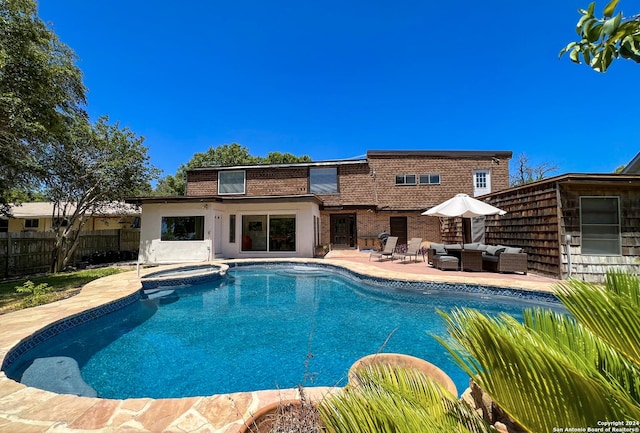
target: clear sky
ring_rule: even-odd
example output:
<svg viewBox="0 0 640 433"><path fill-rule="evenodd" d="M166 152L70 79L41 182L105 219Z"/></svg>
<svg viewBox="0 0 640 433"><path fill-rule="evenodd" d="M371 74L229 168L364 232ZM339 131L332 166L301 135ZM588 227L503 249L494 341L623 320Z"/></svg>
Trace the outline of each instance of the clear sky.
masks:
<svg viewBox="0 0 640 433"><path fill-rule="evenodd" d="M211 146L235 142L247 147L252 155L265 156L270 150L310 156L314 161L362 156L369 150L509 150L527 154L532 165L550 162L559 166L553 174L610 172L630 161L640 150L640 124L638 116L638 81L640 65L620 59L604 75L570 61L566 56L558 60L559 49L576 38L577 8L586 8L591 0L488 0L484 1L374 0L229 0L225 1L39 0L39 15L77 53L88 91L88 110L93 120L104 113L146 138L153 165L172 175L180 165ZM626 15L637 13L637 2L621 0L620 7ZM595 4L599 16L607 0Z"/></svg>

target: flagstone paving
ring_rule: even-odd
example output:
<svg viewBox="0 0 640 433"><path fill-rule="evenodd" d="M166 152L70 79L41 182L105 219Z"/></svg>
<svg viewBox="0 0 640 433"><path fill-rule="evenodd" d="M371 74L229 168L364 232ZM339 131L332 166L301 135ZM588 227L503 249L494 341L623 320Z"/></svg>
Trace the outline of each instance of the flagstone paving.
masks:
<svg viewBox="0 0 640 433"><path fill-rule="evenodd" d="M25 386L10 379L0 371L0 433L132 433L155 432L196 433L237 433L245 421L260 408L273 402L299 397L296 389L260 391L176 399L152 399L148 398L117 400L61 395ZM12 348L42 328L70 316L127 296L139 290L141 285L137 272L132 271L103 278L87 284L78 295L58 302L0 315L0 359L4 359ZM369 254L356 251L331 251L324 260L306 259L287 259L287 261L328 263L344 267L357 272L378 277L406 280L465 283L540 291L551 291L557 280L533 275L474 273L436 270L422 262L409 262L369 259ZM318 399L337 390L324 387L304 389L311 398Z"/></svg>

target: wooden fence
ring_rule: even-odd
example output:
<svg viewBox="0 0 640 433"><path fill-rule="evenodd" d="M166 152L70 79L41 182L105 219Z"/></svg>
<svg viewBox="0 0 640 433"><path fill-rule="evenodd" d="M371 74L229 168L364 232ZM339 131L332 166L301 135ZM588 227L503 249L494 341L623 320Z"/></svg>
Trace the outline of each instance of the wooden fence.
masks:
<svg viewBox="0 0 640 433"><path fill-rule="evenodd" d="M0 278L7 278L44 272L49 270L52 260L52 253L55 243L55 235L51 232L22 232L20 233L0 233ZM135 258L139 247L140 235L139 231L127 230L102 230L98 231L81 231L78 247L74 255L73 263L77 263L102 254L105 259L112 258L121 259L124 252L128 253L125 257Z"/></svg>

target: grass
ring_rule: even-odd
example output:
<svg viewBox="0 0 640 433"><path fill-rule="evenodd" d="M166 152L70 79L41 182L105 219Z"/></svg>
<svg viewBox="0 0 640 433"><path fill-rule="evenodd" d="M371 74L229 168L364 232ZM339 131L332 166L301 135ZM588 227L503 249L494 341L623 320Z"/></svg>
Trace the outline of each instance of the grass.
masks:
<svg viewBox="0 0 640 433"><path fill-rule="evenodd" d="M85 284L96 279L126 271L128 269L123 269L114 267L101 268L62 273L15 280L10 282L4 282L0 283L0 314L2 314L33 306L51 302L70 297L78 293ZM37 297L37 301L34 305L34 295L27 292L21 293L17 292L17 287L25 287L28 281L32 282L36 286L46 284L46 293L39 293Z"/></svg>

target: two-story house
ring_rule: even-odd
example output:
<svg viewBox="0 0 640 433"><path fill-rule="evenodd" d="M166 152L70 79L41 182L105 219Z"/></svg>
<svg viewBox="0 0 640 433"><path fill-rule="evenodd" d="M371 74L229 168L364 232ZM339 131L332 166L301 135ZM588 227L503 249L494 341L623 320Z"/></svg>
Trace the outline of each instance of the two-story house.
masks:
<svg viewBox="0 0 640 433"><path fill-rule="evenodd" d="M399 238L400 245L413 236L432 241L441 240L440 222L437 218L421 216L421 212L459 193L481 195L509 187L509 151L369 151L364 159L324 161L288 164L198 168L187 172L186 196L134 198L128 201L142 205L140 259L141 263L160 263L210 260L214 258L295 257L312 257L317 245L328 245L332 248L372 248L378 246L378 235L385 231Z"/></svg>

